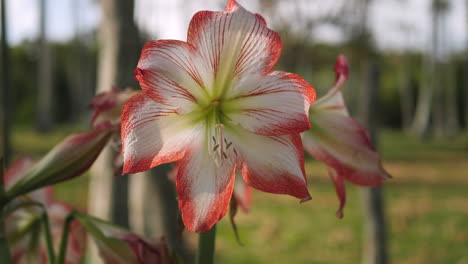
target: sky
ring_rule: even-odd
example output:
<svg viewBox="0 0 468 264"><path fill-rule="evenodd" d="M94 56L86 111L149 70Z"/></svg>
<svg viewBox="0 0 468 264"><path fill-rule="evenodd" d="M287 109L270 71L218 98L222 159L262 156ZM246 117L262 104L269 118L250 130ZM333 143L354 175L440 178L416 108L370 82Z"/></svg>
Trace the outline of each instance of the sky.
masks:
<svg viewBox="0 0 468 264"><path fill-rule="evenodd" d="M431 27L430 14L430 0L374 0L370 10L369 25L375 34L377 43L380 48L399 50L407 48L427 50L429 48ZM222 0L171 0L136 0L135 15L137 24L154 38L165 39L177 39L184 40L189 21L193 14L200 10L223 10ZM100 9L97 0L47 0L47 36L54 40L64 41L70 38L75 34L76 30L85 31L96 28L100 20ZM38 33L39 17L38 0L7 0L8 38L11 44L16 44L25 39L35 39ZM465 0L451 0L451 8L448 14L446 29L444 38L450 50L461 50L465 47L467 27ZM304 0L294 0L300 2L302 15L308 16L320 14L321 10L329 10L334 3L345 0L322 1ZM331 42L339 41L342 37L340 31L332 26L327 25L317 29L314 33L320 41ZM274 18L265 15L266 20L274 27L274 21L280 17L285 20L294 19L295 16L291 7L292 0L280 0L282 14L274 14ZM255 1L245 0L238 0L239 3L251 11L264 14ZM78 10L77 15L73 10ZM401 30L402 26L406 30Z"/></svg>

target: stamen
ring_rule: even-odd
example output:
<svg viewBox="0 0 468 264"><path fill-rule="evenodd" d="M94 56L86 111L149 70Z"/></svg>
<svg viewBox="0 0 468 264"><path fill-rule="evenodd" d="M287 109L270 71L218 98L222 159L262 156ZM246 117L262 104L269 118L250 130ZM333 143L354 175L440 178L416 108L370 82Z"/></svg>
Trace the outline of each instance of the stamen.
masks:
<svg viewBox="0 0 468 264"><path fill-rule="evenodd" d="M223 152L223 129L224 125L222 124L216 124L216 127L218 139L220 143L218 144L220 145L219 150L219 155L222 159L224 153Z"/></svg>
<svg viewBox="0 0 468 264"><path fill-rule="evenodd" d="M237 157L237 153L232 142L225 138L223 133L224 125L222 124L215 124L214 129L214 136L212 133L212 138L213 142L210 142L210 148L211 150L210 155L218 167L223 165L223 162L231 162L232 152L234 152Z"/></svg>

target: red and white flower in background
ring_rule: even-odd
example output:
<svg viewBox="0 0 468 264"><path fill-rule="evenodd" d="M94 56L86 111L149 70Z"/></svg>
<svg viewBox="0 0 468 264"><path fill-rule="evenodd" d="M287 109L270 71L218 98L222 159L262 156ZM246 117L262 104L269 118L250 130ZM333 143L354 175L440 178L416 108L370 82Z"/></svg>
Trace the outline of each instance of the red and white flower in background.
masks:
<svg viewBox="0 0 468 264"><path fill-rule="evenodd" d="M37 206L24 206L14 212L6 218L6 230L8 239L12 253L13 260L15 264L44 264L48 263L45 244L43 227L41 221L41 216L44 210ZM49 186L32 192L27 195L17 198L23 201L33 201L43 204L48 213L52 236L54 240L57 252L62 233L62 228L66 217L72 208L61 202L54 201L53 196L53 188ZM67 255L65 261L66 264L77 264L81 262L85 239L83 231L76 225L72 225L68 244ZM35 163L32 159L27 158L23 158L16 161L5 173L5 183L7 190L23 176ZM20 200L10 202L14 204Z"/></svg>
<svg viewBox="0 0 468 264"><path fill-rule="evenodd" d="M121 91L113 87L111 90L100 93L94 96L89 106L91 108L94 110L91 119L91 126L95 129L111 129L115 128L120 129L121 119L121 112L125 102L130 98L137 93L137 92L129 88Z"/></svg>
<svg viewBox="0 0 468 264"><path fill-rule="evenodd" d="M304 146L305 150L318 160L323 162L328 165L329 174L333 182L340 201L340 206L336 216L343 218L343 211L346 201L345 186L344 181L345 179L354 184L365 186L379 186L390 176L383 168L378 154L372 145L368 132L362 125L350 117L343 99L341 88L346 82L348 78L348 63L344 55L340 55L337 60L334 69L336 76L335 84L326 95L320 98L310 106L310 121L312 125L311 129L302 134Z"/></svg>
<svg viewBox="0 0 468 264"><path fill-rule="evenodd" d="M133 97L125 104L122 114L122 139L124 162L124 173L134 173L144 171L164 163L176 162L179 169L176 181L179 205L185 225L189 231L206 232L227 213L234 185L235 169L239 168L246 183L255 188L266 192L291 195L303 200L310 199L303 166L303 148L299 133L310 129L308 114L309 106L315 99L315 89L296 74L272 70L279 58L282 46L279 35L267 27L265 21L260 15L250 13L233 0L229 0L224 12L201 11L194 15L189 26L187 42L172 40L149 41L144 47L135 74L143 91Z"/></svg>

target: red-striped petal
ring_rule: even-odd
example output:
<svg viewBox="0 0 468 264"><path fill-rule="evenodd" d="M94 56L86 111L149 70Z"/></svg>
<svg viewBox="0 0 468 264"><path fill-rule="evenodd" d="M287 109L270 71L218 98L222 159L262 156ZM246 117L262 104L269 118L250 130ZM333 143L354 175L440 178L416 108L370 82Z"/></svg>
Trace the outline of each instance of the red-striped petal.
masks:
<svg viewBox="0 0 468 264"><path fill-rule="evenodd" d="M177 110L163 105L154 101L144 93L139 93L128 100L124 107L122 114L122 148L124 160L123 173L134 173L144 171L161 164L176 161L182 158L188 145L195 139L202 137L201 130L198 125L192 124L186 116L180 116L176 114Z"/></svg>
<svg viewBox="0 0 468 264"><path fill-rule="evenodd" d="M210 70L216 73L216 78L219 83L223 84L235 78L240 78L244 75L249 74L266 74L270 72L276 64L279 58L282 46L280 36L275 32L267 28L264 20L254 14L249 12L234 1L229 1L225 12L220 12L202 11L195 14L190 23L187 40L191 44L197 48L206 65L208 65Z"/></svg>
<svg viewBox="0 0 468 264"><path fill-rule="evenodd" d="M177 163L178 170L176 183L178 196L179 207L182 213L182 219L187 229L192 232L206 232L227 213L234 186L235 164L235 157L230 156L226 159L218 166L209 154L208 143L203 140L203 142L197 142L191 145L190 149L182 160Z"/></svg>
<svg viewBox="0 0 468 264"><path fill-rule="evenodd" d="M255 134L271 136L277 136L294 133L299 133L308 130L310 126L308 113L310 105L315 99L315 91L313 87L297 75L279 71L275 71L265 76L259 75L251 75L239 82L235 83L234 87L228 92L227 97L229 99L224 106L230 118L234 123L238 123L247 130Z"/></svg>
<svg viewBox="0 0 468 264"><path fill-rule="evenodd" d="M144 92L154 100L164 105L178 108L179 113L183 113L190 112L196 105L201 100L205 97L206 87L210 87L214 77L213 72L205 69L205 65L200 58L194 47L186 42L174 40L159 40L157 41L149 41L144 47L137 67L134 74Z"/></svg>
<svg viewBox="0 0 468 264"><path fill-rule="evenodd" d="M307 189L307 182L305 176L304 165L304 156L302 144L299 134L288 135L273 137L262 136L243 131L240 129L229 134L241 165L241 172L246 183L251 186L259 190L266 192L280 194L287 194L298 198L305 201L310 199L310 195Z"/></svg>

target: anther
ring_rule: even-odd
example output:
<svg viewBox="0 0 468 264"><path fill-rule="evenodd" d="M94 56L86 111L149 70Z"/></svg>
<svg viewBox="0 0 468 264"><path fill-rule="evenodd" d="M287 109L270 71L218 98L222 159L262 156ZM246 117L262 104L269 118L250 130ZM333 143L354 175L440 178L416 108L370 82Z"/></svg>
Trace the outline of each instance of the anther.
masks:
<svg viewBox="0 0 468 264"><path fill-rule="evenodd" d="M214 146L213 151L216 151L218 149L219 145L218 143L216 146L215 144L215 148Z"/></svg>

